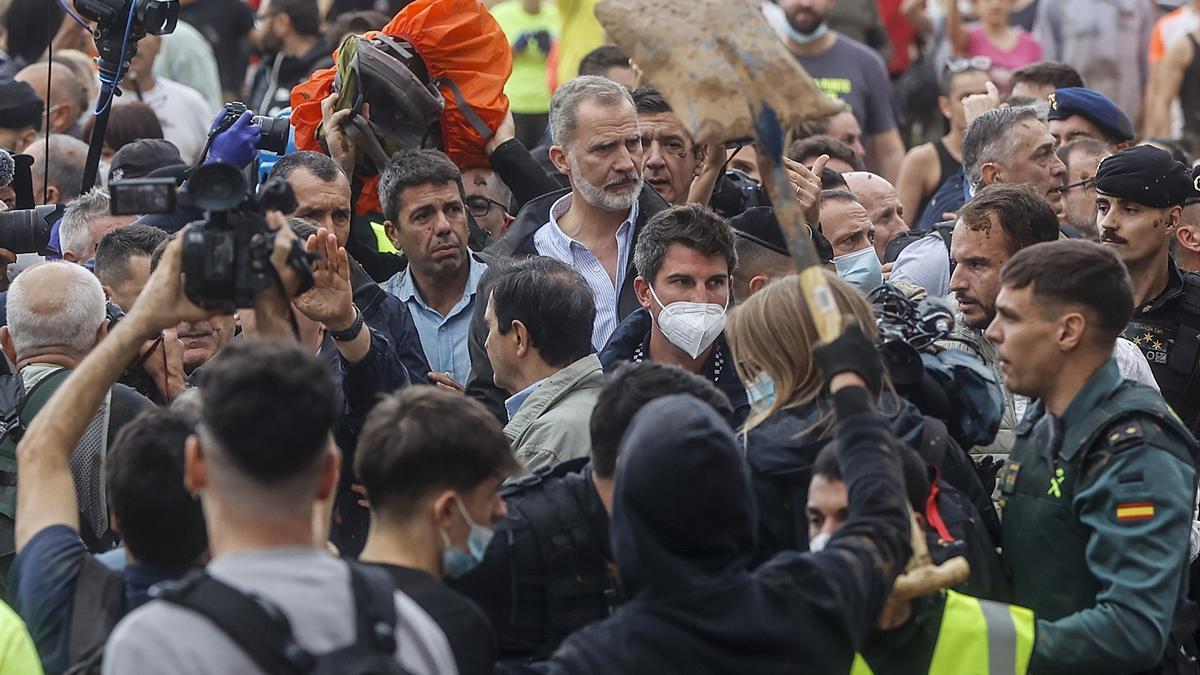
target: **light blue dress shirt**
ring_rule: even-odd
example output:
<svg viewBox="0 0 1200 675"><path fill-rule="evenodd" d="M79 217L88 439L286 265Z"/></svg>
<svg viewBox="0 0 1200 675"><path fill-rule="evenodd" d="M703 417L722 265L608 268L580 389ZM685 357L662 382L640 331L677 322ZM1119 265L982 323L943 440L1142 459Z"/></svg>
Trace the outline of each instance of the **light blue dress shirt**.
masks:
<svg viewBox="0 0 1200 675"><path fill-rule="evenodd" d="M477 290L481 278L487 269L487 265L470 255L470 270L463 296L445 316L428 306L413 281L410 267L397 274L383 284L384 290L398 298L408 306L432 371L450 374L459 384L465 386L470 375L471 367L469 352L469 329Z"/></svg>
<svg viewBox="0 0 1200 675"><path fill-rule="evenodd" d="M598 351L602 350L619 323L618 308L618 298L624 282L627 265L631 254L633 233L638 215L638 203L635 201L626 219L615 232L618 250L618 260L615 283L598 259L584 245L565 234L558 224L558 219L570 209L572 196L569 192L551 206L549 222L534 233L534 245L539 254L557 259L571 266L582 275L593 293L596 310L593 331L593 347Z"/></svg>
<svg viewBox="0 0 1200 675"><path fill-rule="evenodd" d="M507 399L504 404L510 421L515 416L523 404L548 378L534 382L534 383Z"/></svg>

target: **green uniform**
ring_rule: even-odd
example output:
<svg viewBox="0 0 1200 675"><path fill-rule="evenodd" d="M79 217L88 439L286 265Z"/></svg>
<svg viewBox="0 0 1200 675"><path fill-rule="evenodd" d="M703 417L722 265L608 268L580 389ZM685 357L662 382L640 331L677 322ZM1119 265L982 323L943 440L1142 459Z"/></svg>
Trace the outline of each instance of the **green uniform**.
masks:
<svg viewBox="0 0 1200 675"><path fill-rule="evenodd" d="M1174 612L1184 592L1191 515L1194 502L1196 441L1155 391L1122 379L1114 359L1096 371L1061 416L1053 433L1041 402L1032 405L1019 427L1010 460L999 476L1003 514L1003 552L1011 574L1012 603L1033 609L1038 618L1032 672L1123 673L1151 668L1161 661Z"/></svg>

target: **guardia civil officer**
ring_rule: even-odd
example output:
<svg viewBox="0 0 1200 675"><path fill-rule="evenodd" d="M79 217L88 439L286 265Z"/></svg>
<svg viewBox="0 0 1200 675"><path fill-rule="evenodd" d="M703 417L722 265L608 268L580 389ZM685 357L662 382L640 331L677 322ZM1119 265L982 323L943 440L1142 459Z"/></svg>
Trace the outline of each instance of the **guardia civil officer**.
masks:
<svg viewBox="0 0 1200 675"><path fill-rule="evenodd" d="M1122 335L1142 348L1164 397L1195 436L1200 434L1200 275L1177 268L1168 250L1182 219L1184 202L1200 197L1200 177L1191 176L1189 170L1163 150L1141 145L1108 157L1099 165L1095 180L1101 241L1122 259L1130 273L1136 310Z"/></svg>
<svg viewBox="0 0 1200 675"><path fill-rule="evenodd" d="M1188 540L1194 492L1196 441L1155 390L1122 378L1113 355L1114 341L1127 324L1134 306L1129 274L1111 249L1078 239L1037 244L1014 255L1002 270L995 317L986 334L998 347L998 358L1010 390L1039 401L1031 405L1019 426L1009 462L1000 473L1003 554L1010 571L1011 602L1034 610L1038 619L1030 673L1130 673L1160 667L1180 650L1168 647L1173 615L1182 602L1188 558Z"/></svg>

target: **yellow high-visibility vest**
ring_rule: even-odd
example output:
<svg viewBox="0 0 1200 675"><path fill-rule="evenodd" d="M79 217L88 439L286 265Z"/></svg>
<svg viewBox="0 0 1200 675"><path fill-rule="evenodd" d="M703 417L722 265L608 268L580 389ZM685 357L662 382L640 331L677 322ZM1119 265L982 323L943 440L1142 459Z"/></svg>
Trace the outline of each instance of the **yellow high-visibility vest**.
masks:
<svg viewBox="0 0 1200 675"><path fill-rule="evenodd" d="M400 253L388 238L383 224L371 221L371 225L376 241L376 247L379 252L386 253Z"/></svg>
<svg viewBox="0 0 1200 675"><path fill-rule="evenodd" d="M942 620L928 671L928 675L1024 675L1028 669L1034 643L1035 619L1033 612L1026 608L984 600L960 594L947 590ZM856 656L850 675L876 675L860 654Z"/></svg>

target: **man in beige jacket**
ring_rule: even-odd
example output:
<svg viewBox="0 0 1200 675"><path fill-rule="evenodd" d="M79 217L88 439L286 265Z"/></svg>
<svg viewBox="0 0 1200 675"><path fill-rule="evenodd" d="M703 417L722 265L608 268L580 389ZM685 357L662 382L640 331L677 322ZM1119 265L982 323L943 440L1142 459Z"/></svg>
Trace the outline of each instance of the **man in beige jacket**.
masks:
<svg viewBox="0 0 1200 675"><path fill-rule="evenodd" d="M589 419L604 379L600 362L593 352L591 337L595 311L592 291L580 274L565 264L548 257L533 257L512 263L512 270L501 274L493 284L485 313L488 331L485 347L495 374L495 384L512 395L505 403L509 421L504 430L517 459L530 470L589 455Z"/></svg>

